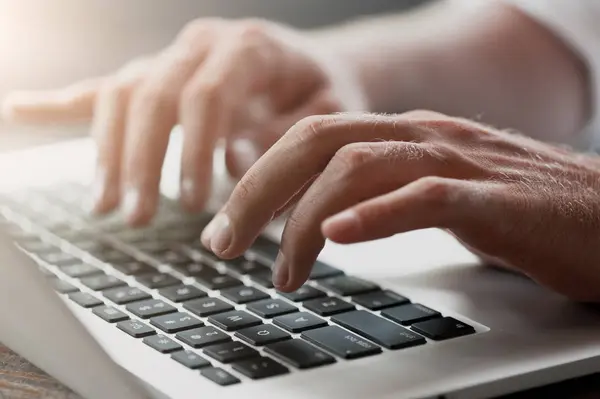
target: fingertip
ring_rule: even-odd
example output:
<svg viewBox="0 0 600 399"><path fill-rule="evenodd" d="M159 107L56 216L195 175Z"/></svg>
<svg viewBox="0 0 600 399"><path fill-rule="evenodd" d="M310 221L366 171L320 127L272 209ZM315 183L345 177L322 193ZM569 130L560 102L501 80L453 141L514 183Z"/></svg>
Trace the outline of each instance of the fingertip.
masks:
<svg viewBox="0 0 600 399"><path fill-rule="evenodd" d="M154 214L156 207L156 201L152 199L151 195L141 193L140 189L130 188L125 193L123 200L123 211L125 215L125 219L127 224L133 227L140 227L148 224Z"/></svg>

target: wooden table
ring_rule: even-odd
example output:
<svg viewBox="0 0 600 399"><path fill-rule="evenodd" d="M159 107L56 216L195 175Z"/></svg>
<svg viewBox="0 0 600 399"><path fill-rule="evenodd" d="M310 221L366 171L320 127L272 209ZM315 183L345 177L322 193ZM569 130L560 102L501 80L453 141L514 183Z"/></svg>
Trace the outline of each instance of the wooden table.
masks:
<svg viewBox="0 0 600 399"><path fill-rule="evenodd" d="M79 397L60 383L7 348L0 344L0 399L74 399ZM505 399L522 399L536 397L546 398L547 397L585 399L600 398L600 374L592 376L558 384L543 388L505 397ZM80 136L82 132L81 127L49 129L39 132L33 129L21 128L16 131L12 127L9 134L4 133L0 123L0 152L18 148L54 142L63 139Z"/></svg>

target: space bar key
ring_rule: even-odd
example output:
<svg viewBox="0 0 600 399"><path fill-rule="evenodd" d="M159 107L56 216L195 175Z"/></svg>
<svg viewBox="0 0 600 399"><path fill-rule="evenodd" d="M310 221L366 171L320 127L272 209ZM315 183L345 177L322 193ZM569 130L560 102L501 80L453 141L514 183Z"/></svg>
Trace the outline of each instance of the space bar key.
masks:
<svg viewBox="0 0 600 399"><path fill-rule="evenodd" d="M399 349L418 345L425 344L426 340L421 336L394 323L384 319L364 310L349 312L332 317L332 321L336 323L389 349Z"/></svg>

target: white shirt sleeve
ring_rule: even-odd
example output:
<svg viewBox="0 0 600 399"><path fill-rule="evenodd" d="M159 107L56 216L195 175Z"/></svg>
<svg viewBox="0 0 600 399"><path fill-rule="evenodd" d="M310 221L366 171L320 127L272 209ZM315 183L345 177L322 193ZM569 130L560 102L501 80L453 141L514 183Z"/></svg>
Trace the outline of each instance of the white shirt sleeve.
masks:
<svg viewBox="0 0 600 399"><path fill-rule="evenodd" d="M517 7L532 18L549 28L585 62L588 68L590 79L590 87L592 112L591 119L582 138L584 142L574 143L579 149L600 148L600 0L503 0Z"/></svg>

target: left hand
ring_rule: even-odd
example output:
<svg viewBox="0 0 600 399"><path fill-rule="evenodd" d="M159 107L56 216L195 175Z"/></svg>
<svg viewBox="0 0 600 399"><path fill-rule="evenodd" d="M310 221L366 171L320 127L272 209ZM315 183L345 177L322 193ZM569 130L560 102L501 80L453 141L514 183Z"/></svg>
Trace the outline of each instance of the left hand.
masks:
<svg viewBox="0 0 600 399"><path fill-rule="evenodd" d="M474 122L429 112L418 111L400 115L336 115L308 118L298 123L258 161L240 181L228 201L202 235L203 244L225 259L241 255L275 216L293 206L282 237L281 251L275 265L274 282L277 288L284 291L296 290L305 282L326 238L341 243L351 243L381 238L408 231L426 228L445 228L471 250L522 272L543 284L574 299L588 301L600 301L600 160L526 138L492 129Z"/></svg>

